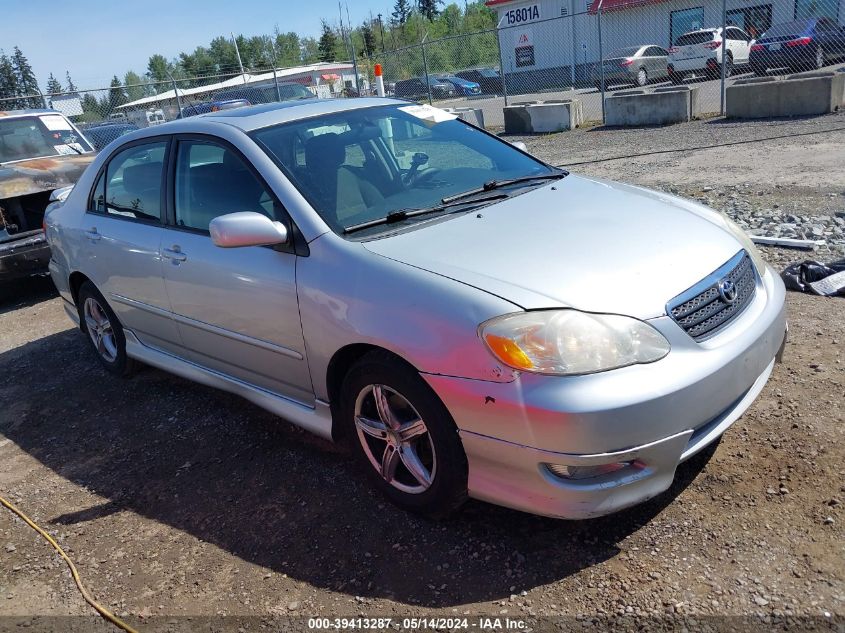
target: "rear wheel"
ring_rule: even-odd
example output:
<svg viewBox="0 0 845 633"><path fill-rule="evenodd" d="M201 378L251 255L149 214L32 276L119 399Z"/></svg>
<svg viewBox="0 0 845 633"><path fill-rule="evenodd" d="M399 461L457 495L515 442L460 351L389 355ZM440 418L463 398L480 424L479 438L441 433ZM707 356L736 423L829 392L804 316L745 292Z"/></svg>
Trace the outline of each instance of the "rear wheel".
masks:
<svg viewBox="0 0 845 633"><path fill-rule="evenodd" d="M821 46L817 46L815 56L815 68L819 69L823 68L826 64L826 58L824 50Z"/></svg>
<svg viewBox="0 0 845 633"><path fill-rule="evenodd" d="M648 84L648 76L647 72L645 68L639 68L637 75L636 82L638 86L643 87Z"/></svg>
<svg viewBox="0 0 845 633"><path fill-rule="evenodd" d="M391 501L404 509L434 518L443 518L457 510L467 498L467 462L456 426L447 409L428 385L413 368L387 353L374 352L361 359L347 374L342 389L340 410L345 438L350 444L357 460L375 486Z"/></svg>
<svg viewBox="0 0 845 633"><path fill-rule="evenodd" d="M86 281L80 288L77 301L79 314L83 329L86 333L99 362L108 371L114 374L124 376L131 375L135 368L134 361L127 356L125 336L121 324L112 310L101 294L91 282Z"/></svg>

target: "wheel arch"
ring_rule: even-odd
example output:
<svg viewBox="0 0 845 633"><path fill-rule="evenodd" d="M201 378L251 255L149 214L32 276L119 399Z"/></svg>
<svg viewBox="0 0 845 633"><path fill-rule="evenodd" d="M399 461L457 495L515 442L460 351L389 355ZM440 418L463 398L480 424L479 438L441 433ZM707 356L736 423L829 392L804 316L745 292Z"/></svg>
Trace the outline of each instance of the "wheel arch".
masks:
<svg viewBox="0 0 845 633"><path fill-rule="evenodd" d="M404 364L416 372L420 371L400 355L383 347L367 343L351 343L337 350L329 361L326 372L326 388L332 415L332 438L335 442L342 440L342 433L338 408L343 380L351 368L360 360L366 356L375 353L384 354Z"/></svg>
<svg viewBox="0 0 845 633"><path fill-rule="evenodd" d="M78 301L80 289L85 282L89 282L93 283L83 272L75 271L69 275L68 284L74 304L78 310L79 306ZM80 319L80 329L84 331L84 327Z"/></svg>

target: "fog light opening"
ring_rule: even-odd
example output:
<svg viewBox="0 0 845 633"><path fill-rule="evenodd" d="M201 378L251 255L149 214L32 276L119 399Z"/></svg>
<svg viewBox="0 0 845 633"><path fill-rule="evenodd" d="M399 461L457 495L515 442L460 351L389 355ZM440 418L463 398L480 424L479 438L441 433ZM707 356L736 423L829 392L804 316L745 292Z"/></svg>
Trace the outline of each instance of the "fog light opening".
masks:
<svg viewBox="0 0 845 633"><path fill-rule="evenodd" d="M571 480L581 480L594 478L614 473L630 467L639 468L645 466L637 460L626 461L587 466L581 466L554 464L546 464L547 469L553 474L561 478Z"/></svg>

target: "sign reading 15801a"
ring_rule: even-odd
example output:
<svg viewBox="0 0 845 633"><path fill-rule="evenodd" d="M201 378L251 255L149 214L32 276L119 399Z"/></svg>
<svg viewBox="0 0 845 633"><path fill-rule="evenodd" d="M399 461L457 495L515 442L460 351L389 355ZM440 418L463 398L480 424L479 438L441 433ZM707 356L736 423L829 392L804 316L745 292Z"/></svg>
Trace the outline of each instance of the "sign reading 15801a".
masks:
<svg viewBox="0 0 845 633"><path fill-rule="evenodd" d="M509 10L505 12L505 18L508 25L513 25L535 20L539 20L540 16L539 8L537 4L533 4L522 7Z"/></svg>

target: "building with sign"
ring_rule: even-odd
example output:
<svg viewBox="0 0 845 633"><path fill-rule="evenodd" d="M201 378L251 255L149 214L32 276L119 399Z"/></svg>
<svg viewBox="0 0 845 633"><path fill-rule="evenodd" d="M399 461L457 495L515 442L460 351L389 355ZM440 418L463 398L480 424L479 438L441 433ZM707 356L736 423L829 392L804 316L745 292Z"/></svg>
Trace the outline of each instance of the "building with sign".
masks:
<svg viewBox="0 0 845 633"><path fill-rule="evenodd" d="M520 92L578 84L591 80L593 67L599 59L599 13L601 13L601 43L605 56L615 49L639 45L651 44L666 48L680 35L691 30L720 26L722 18L722 0L488 0L485 4L497 11L503 70L508 77L509 90L513 85ZM830 17L841 25L845 24L845 0L727 0L727 19L753 36L759 35L773 25L805 17Z"/></svg>

